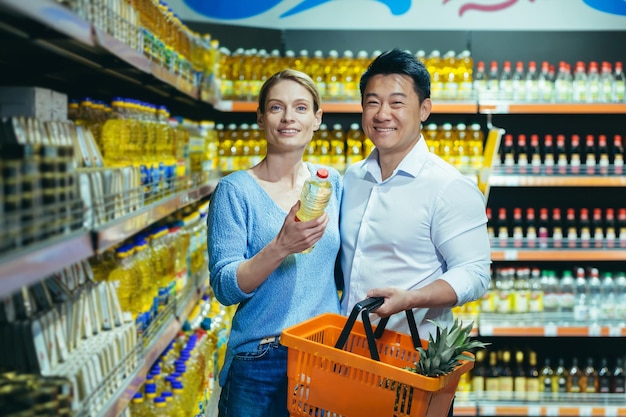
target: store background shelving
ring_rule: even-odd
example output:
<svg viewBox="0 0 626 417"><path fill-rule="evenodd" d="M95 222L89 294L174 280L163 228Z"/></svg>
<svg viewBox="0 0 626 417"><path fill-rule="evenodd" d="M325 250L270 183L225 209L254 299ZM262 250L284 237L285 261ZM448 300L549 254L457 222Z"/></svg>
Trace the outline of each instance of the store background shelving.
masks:
<svg viewBox="0 0 626 417"><path fill-rule="evenodd" d="M65 92L76 97L87 95L109 97L122 89L126 95L136 95L155 102L167 102L173 112L196 118L212 118L223 121L251 121L256 102L223 101L210 104L199 90L181 81L147 59L79 18L63 6L48 0L17 1L1 0L0 5L0 45L3 49L0 60L7 72L11 84L39 85ZM301 49L330 45L337 49L385 49L399 43L409 49L462 49L470 46L476 59L541 59L531 46L537 38L550 50L550 45L604 45L602 59L590 48L558 48L562 56L551 56L551 60L606 59L618 60L624 58L605 40L610 37L613 46L626 36L621 32L614 36L602 32L580 33L543 33L521 34L444 32L427 34L416 41L414 32L386 34L356 31L338 40L335 31L268 31L189 23L202 31L211 32L225 44L256 47ZM106 249L172 213L207 196L215 183L187 190L107 225L48 240L22 251L0 256L0 294L5 294L36 281L51 270L61 268ZM541 129L554 124L574 132L581 127L570 127L572 116L581 117L594 132L600 129L617 130L626 114L626 104L530 103L473 100L468 102L434 102L432 119L489 122L505 128L509 132L519 130L531 120ZM624 338L624 323L561 326L558 321L532 325L511 324L504 319L482 317L477 335L506 339L526 336L540 338ZM599 404L490 404L481 398L456 402L454 415L527 415L556 416L585 415L626 416L626 407L597 399ZM150 365L177 331L202 288L200 284L197 293L191 294L164 320L153 341L145 350L133 376L104 409L103 416L119 415L138 388ZM496 188L533 189L539 187L576 189L582 187L619 188L626 184L625 176L592 177L582 176L554 177L523 175L506 175L494 167L489 177L490 194ZM574 249L568 250L510 249L493 249L493 262L572 262L617 262L626 260L623 250ZM360 103L324 102L325 120L355 121L360 110ZM510 46L499 48L493 44L510 45L512 40L521 47L509 52Z"/></svg>

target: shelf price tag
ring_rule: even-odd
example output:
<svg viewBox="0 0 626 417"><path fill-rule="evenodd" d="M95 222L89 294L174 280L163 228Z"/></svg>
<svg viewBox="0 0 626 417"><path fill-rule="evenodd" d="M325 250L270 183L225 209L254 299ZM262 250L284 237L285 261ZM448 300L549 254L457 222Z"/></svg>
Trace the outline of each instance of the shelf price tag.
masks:
<svg viewBox="0 0 626 417"><path fill-rule="evenodd" d="M510 261L514 261L518 260L518 251L516 250L510 250L510 249L504 251L504 260Z"/></svg>
<svg viewBox="0 0 626 417"><path fill-rule="evenodd" d="M485 336L492 336L493 334L494 328L493 330L493 325L488 323L484 323L479 326L479 331L480 335Z"/></svg>
<svg viewBox="0 0 626 417"><path fill-rule="evenodd" d="M612 337L621 337L622 335L622 328L621 326L611 325L609 327L609 336Z"/></svg>
<svg viewBox="0 0 626 417"><path fill-rule="evenodd" d="M589 337L600 337L601 335L601 327L596 323L594 323L590 325L588 329L588 333Z"/></svg>
<svg viewBox="0 0 626 417"><path fill-rule="evenodd" d="M605 406L604 409L604 415L607 417L617 417L618 415L618 411L617 407L613 406Z"/></svg>
<svg viewBox="0 0 626 417"><path fill-rule="evenodd" d="M558 333L558 329L556 325L553 323L546 323L544 327L544 336L547 337L556 337Z"/></svg>
<svg viewBox="0 0 626 417"><path fill-rule="evenodd" d="M510 113L509 112L509 104L507 103L497 103L495 107L495 113L506 114Z"/></svg>
<svg viewBox="0 0 626 417"><path fill-rule="evenodd" d="M527 411L528 409L527 414L529 416L540 416L541 414L541 407L537 405L532 405L534 406L528 406Z"/></svg>
<svg viewBox="0 0 626 417"><path fill-rule="evenodd" d="M557 406L547 406L546 409L546 416L551 417L555 417L559 416L559 407Z"/></svg>
<svg viewBox="0 0 626 417"><path fill-rule="evenodd" d="M592 416L592 407L588 406L580 406L579 409L579 415L582 417L588 417Z"/></svg>
<svg viewBox="0 0 626 417"><path fill-rule="evenodd" d="M482 407L482 411L481 415L488 416L496 416L496 406L486 405Z"/></svg>

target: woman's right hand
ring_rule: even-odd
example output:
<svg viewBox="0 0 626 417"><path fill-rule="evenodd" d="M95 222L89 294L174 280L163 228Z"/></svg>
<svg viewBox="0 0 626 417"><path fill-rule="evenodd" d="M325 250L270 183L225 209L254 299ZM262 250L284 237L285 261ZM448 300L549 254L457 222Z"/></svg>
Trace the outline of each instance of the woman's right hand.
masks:
<svg viewBox="0 0 626 417"><path fill-rule="evenodd" d="M290 210L276 238L276 243L290 253L299 253L311 247L321 239L329 221L328 215L324 213L319 217L310 221L302 222L296 220L296 214L300 206L299 200Z"/></svg>

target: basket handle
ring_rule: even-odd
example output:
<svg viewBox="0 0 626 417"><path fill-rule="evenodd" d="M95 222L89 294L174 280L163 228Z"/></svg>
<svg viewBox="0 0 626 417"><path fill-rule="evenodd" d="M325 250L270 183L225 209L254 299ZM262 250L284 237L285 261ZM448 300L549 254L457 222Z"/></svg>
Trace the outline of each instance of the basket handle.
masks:
<svg viewBox="0 0 626 417"><path fill-rule="evenodd" d="M369 313L372 312L384 303L384 297L370 297L355 304L339 337L334 347L342 350L344 346L359 314L361 314L361 318L363 323L366 336L372 360L380 361L380 359L376 345L375 340L381 337L390 317L381 318L375 332L372 330L372 326L369 317ZM405 310L414 348L422 347L415 319L411 310Z"/></svg>

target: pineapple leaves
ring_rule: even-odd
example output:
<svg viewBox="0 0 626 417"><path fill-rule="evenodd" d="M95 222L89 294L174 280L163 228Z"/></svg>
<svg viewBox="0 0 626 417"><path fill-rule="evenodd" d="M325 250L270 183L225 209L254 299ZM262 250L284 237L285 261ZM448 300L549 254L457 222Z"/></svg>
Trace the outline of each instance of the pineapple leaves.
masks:
<svg viewBox="0 0 626 417"><path fill-rule="evenodd" d="M418 346L419 360L414 363L415 367L410 367L404 368L410 371L427 376L434 377L442 376L451 372L463 361L472 360L475 358L466 352L472 353L479 349L483 348L490 344L476 340L472 340L470 334L473 325L473 321L464 327L457 317L451 327L447 328L434 321L428 320L436 326L435 338L431 333L429 336L427 349Z"/></svg>

